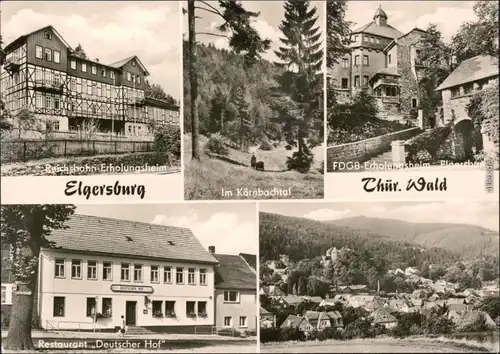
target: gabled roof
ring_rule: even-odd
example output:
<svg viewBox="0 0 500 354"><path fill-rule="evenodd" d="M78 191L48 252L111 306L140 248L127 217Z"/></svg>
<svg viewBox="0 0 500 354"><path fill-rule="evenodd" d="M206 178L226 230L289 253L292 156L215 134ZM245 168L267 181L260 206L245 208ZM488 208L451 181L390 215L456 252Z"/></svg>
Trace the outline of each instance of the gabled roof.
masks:
<svg viewBox="0 0 500 354"><path fill-rule="evenodd" d="M485 325L491 328L495 328L496 327L496 323L491 318L488 313L487 313L483 311L464 311L462 317L458 320L458 324L457 322L459 328L467 326L474 323L475 322L480 319L482 319L485 321Z"/></svg>
<svg viewBox="0 0 500 354"><path fill-rule="evenodd" d="M256 255L249 254L245 253L240 253L239 255L242 257L253 270L256 270L257 259Z"/></svg>
<svg viewBox="0 0 500 354"><path fill-rule="evenodd" d="M372 320L373 318L373 323L388 323L397 322L397 319L386 310L384 308L380 307L371 314Z"/></svg>
<svg viewBox="0 0 500 354"><path fill-rule="evenodd" d="M315 303L321 303L321 302L323 299L319 296L314 296L310 297L309 301Z"/></svg>
<svg viewBox="0 0 500 354"><path fill-rule="evenodd" d="M211 254L218 260L219 264L215 271L215 288L220 289L257 290L257 278L255 273L239 255Z"/></svg>
<svg viewBox="0 0 500 354"><path fill-rule="evenodd" d="M305 301L301 298L295 295L289 294L290 295L282 296L282 300L288 304L292 305L304 302Z"/></svg>
<svg viewBox="0 0 500 354"><path fill-rule="evenodd" d="M303 319L302 317L294 315L289 315L281 325L280 328L294 328L298 327L298 326Z"/></svg>
<svg viewBox="0 0 500 354"><path fill-rule="evenodd" d="M261 306L260 309L260 314L261 316L266 315L272 314L270 312L265 309Z"/></svg>
<svg viewBox="0 0 500 354"><path fill-rule="evenodd" d="M71 49L71 47L57 31L53 26L49 25L48 24L47 26L40 28L29 33L21 36L17 38L13 41L7 45L5 46L4 51L9 52L11 47L17 43L24 40L31 35L32 35L41 31L44 31L50 29L63 44L69 49Z"/></svg>
<svg viewBox="0 0 500 354"><path fill-rule="evenodd" d="M400 31L389 25L382 25L380 26L375 23L375 21L373 21L359 28L352 32L353 34L358 33L364 33L392 39L397 38L403 35Z"/></svg>
<svg viewBox="0 0 500 354"><path fill-rule="evenodd" d="M65 223L68 228L63 230L55 230L46 238L54 244L54 248L77 253L83 253L111 255L134 258L151 259L170 261L179 261L197 263L217 264L216 260L208 253L189 229L185 228L167 226L93 216L75 214Z"/></svg>
<svg viewBox="0 0 500 354"><path fill-rule="evenodd" d="M472 82L496 76L498 77L499 72L498 62L498 58L493 56L485 55L481 55L466 60L459 64L459 65L444 81L436 90L437 91Z"/></svg>
<svg viewBox="0 0 500 354"><path fill-rule="evenodd" d="M146 68L135 54L132 56L128 57L119 61L109 64L107 65L116 68L121 68L129 62L135 59L135 60L139 65L146 75L149 75L149 73Z"/></svg>
<svg viewBox="0 0 500 354"><path fill-rule="evenodd" d="M385 52L389 51L393 46L397 44L399 39L403 38L410 34L414 32L419 32L425 34L427 34L427 32L417 27L414 28L408 32L396 38L389 43L384 49Z"/></svg>
<svg viewBox="0 0 500 354"><path fill-rule="evenodd" d="M316 321L320 319L320 317L323 318L328 318L327 314L325 312L313 311L305 311L307 312L303 315L310 321Z"/></svg>

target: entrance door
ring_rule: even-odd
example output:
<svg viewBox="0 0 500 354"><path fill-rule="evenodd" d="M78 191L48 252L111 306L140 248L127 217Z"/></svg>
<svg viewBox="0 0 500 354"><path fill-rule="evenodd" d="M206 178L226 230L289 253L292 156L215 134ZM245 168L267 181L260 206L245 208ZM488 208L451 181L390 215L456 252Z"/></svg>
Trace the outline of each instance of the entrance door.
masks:
<svg viewBox="0 0 500 354"><path fill-rule="evenodd" d="M126 304L126 314L125 319L127 327L128 326L132 326L136 325L136 308L137 302L135 301L127 301Z"/></svg>

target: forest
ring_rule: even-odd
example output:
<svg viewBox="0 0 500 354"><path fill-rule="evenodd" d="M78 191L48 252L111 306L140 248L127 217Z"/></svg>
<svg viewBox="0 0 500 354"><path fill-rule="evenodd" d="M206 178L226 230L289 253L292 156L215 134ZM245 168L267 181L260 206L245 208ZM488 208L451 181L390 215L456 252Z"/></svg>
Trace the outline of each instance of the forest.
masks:
<svg viewBox="0 0 500 354"><path fill-rule="evenodd" d="M248 11L242 2L228 1L218 1L218 6L201 0L196 6L190 1L187 12L191 27L183 45L184 61L184 130L192 136L192 159L199 160L199 135L222 137L228 140L242 151L246 152L250 146L259 146L264 150L271 150L284 141L286 150L297 149L287 160L287 169L308 172L313 162L314 157L311 150L323 142L323 46L320 15L317 8L308 1L283 1L284 15L279 28L281 34L279 46L274 49L277 60L272 63L262 58L263 54L271 50L271 41L260 34L253 26L253 22L261 13ZM229 50L217 48L213 45L193 41L197 33L194 29L195 11L217 14L222 21L215 36L224 36L228 38Z"/></svg>
<svg viewBox="0 0 500 354"><path fill-rule="evenodd" d="M460 256L444 249L434 247L428 248L409 242L399 241L365 230L357 230L347 227L334 225L312 220L266 213L260 213L260 258L262 263L268 260L278 260L280 254L287 254L291 261L295 263L294 270L288 277L288 292L295 286L304 293L324 293L320 278L334 281L338 284L365 284L374 290L379 280L381 288L386 291L412 291L403 280L386 274L389 269L414 267L421 271L422 276L435 280L441 278L451 282L457 282L463 287L478 287L484 281L496 279L498 275L498 258L491 257L465 262L461 261ZM320 265L321 257L332 246L340 250L338 260L327 268ZM261 278L266 276L265 267L261 266ZM432 265L432 274L429 274L430 265Z"/></svg>
<svg viewBox="0 0 500 354"><path fill-rule="evenodd" d="M228 135L231 131L231 123L235 121L238 114L238 108L234 99L234 94L244 83L246 90L245 99L248 103L249 119L252 126L252 140L261 140L265 138L272 140L282 140L279 122L280 112L279 107L273 100L272 94L276 89L276 77L284 71L270 62L262 59L249 68L245 70L245 61L243 56L226 49L218 49L211 43L207 45L199 43L197 47L197 62L199 102L198 107L200 134L206 135L219 132ZM190 80L184 80L184 132L191 132L190 94ZM187 51L187 41L184 41L184 65L186 71L188 66Z"/></svg>

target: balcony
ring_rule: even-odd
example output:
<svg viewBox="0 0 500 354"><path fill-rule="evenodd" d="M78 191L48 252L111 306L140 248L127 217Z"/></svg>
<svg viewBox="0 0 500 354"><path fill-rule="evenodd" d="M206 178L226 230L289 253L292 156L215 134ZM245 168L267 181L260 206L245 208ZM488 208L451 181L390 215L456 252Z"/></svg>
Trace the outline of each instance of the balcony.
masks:
<svg viewBox="0 0 500 354"><path fill-rule="evenodd" d="M64 84L59 81L47 79L36 79L34 83L34 86L35 90L42 91L57 93L62 93L63 91Z"/></svg>
<svg viewBox="0 0 500 354"><path fill-rule="evenodd" d="M7 72L11 75L15 74L14 73L18 72L21 65L21 62L19 58L15 58L14 56L14 58L10 58L5 61L4 67Z"/></svg>
<svg viewBox="0 0 500 354"><path fill-rule="evenodd" d="M374 98L382 102L383 103L395 104L399 104L400 102L400 97L398 96L387 96L381 95L383 96L374 96Z"/></svg>
<svg viewBox="0 0 500 354"><path fill-rule="evenodd" d="M131 98L127 98L127 105L134 106L144 106L146 102L144 97L133 97Z"/></svg>

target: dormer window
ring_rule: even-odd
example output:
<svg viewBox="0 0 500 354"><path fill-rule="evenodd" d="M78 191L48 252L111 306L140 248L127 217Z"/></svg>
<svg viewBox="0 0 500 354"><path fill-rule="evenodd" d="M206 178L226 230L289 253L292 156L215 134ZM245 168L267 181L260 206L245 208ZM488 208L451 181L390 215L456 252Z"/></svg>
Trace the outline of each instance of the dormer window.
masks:
<svg viewBox="0 0 500 354"><path fill-rule="evenodd" d="M48 32L44 32L44 38L48 40L52 40L52 33Z"/></svg>

